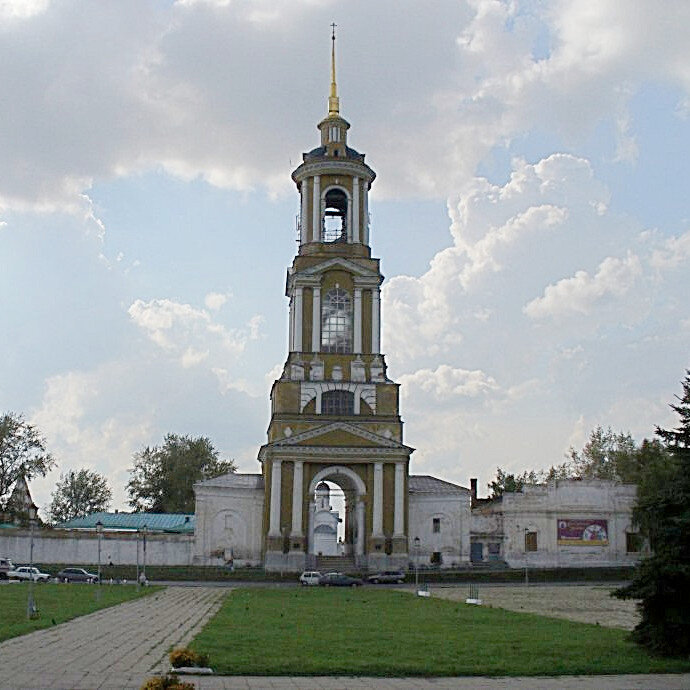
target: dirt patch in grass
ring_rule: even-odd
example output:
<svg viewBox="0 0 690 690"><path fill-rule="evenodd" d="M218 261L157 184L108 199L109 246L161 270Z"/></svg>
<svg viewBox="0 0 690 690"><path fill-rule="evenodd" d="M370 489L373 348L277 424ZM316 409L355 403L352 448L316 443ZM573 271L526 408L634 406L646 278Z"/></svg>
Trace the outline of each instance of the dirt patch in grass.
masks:
<svg viewBox="0 0 690 690"><path fill-rule="evenodd" d="M586 623L593 623L608 627L632 630L639 620L635 602L623 601L610 596L611 591L616 588L609 585L517 586L503 586L479 585L479 596L485 606L525 613L534 613L545 616ZM469 594L468 586L442 587L432 585L432 596L455 601L465 601Z"/></svg>

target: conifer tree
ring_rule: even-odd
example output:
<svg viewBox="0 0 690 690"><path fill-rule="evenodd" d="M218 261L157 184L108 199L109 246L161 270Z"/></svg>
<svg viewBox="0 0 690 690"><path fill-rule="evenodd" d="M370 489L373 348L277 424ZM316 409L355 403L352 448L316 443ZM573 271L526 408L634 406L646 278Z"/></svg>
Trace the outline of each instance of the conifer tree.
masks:
<svg viewBox="0 0 690 690"><path fill-rule="evenodd" d="M652 555L641 561L629 586L617 590L614 594L620 598L640 600L641 621L633 631L633 638L640 644L657 653L664 655L690 655L690 369L682 383L683 393L671 407L680 416L680 424L674 429L668 430L657 427L656 432L665 446L667 456L663 462L650 462L640 478L638 489L638 496L633 518L649 541Z"/></svg>

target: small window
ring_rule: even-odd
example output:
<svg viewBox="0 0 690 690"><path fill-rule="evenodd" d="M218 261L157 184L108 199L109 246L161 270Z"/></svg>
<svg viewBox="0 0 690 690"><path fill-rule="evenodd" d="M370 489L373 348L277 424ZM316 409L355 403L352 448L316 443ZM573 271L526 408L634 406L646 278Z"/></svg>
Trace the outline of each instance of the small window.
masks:
<svg viewBox="0 0 690 690"><path fill-rule="evenodd" d="M536 552L538 549L537 532L525 532L525 552Z"/></svg>
<svg viewBox="0 0 690 690"><path fill-rule="evenodd" d="M433 565L440 566L442 563L442 553L440 552L434 552L431 554L431 558L430 560Z"/></svg>
<svg viewBox="0 0 690 690"><path fill-rule="evenodd" d="M338 353L350 353L352 349L352 302L348 293L340 288L335 288L326 294L322 304L321 323L321 344L323 352Z"/></svg>
<svg viewBox="0 0 690 690"><path fill-rule="evenodd" d="M639 533L633 532L626 532L626 553L638 553L641 551L642 543L642 539Z"/></svg>
<svg viewBox="0 0 690 690"><path fill-rule="evenodd" d="M433 532L436 533L440 533L441 529L441 519L439 518L433 518Z"/></svg>

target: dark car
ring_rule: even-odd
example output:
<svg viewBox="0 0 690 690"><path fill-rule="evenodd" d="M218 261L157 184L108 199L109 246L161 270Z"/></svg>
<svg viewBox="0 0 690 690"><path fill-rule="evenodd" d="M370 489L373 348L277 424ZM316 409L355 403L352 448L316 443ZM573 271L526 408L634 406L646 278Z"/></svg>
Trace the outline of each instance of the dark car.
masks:
<svg viewBox="0 0 690 690"><path fill-rule="evenodd" d="M98 582L98 575L89 572L82 568L69 567L61 570L57 573L56 577L59 582L81 582L94 583Z"/></svg>
<svg viewBox="0 0 690 690"><path fill-rule="evenodd" d="M406 574L401 571L383 571L372 575L367 578L368 582L376 584L383 583L404 583Z"/></svg>
<svg viewBox="0 0 690 690"><path fill-rule="evenodd" d="M361 579L348 576L341 573L334 572L323 575L319 580L319 586L343 586L356 587L364 584Z"/></svg>

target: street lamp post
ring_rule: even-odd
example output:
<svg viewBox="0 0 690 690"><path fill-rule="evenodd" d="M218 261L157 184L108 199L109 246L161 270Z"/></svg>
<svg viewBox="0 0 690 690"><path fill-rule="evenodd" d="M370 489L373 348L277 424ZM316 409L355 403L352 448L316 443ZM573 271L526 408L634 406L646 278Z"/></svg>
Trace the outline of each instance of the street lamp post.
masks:
<svg viewBox="0 0 690 690"><path fill-rule="evenodd" d="M29 585L27 603L27 619L32 619L36 617L37 611L34 599L34 583L35 579L33 571L34 530L37 513L37 506L32 502L28 509L30 529L30 558Z"/></svg>
<svg viewBox="0 0 690 690"><path fill-rule="evenodd" d="M136 576L135 583L138 584L139 582L139 570L140 562L139 557L140 559L139 548L139 537L140 531L138 528L136 531Z"/></svg>
<svg viewBox="0 0 690 690"><path fill-rule="evenodd" d="M100 599L101 573L101 543L103 524L99 519L96 524L97 535L98 545L98 559L97 582L97 588L96 592L97 596L97 599Z"/></svg>
<svg viewBox="0 0 690 690"><path fill-rule="evenodd" d="M419 571L418 573L419 565L420 539L419 536L414 538L415 556L415 591L419 591Z"/></svg>
<svg viewBox="0 0 690 690"><path fill-rule="evenodd" d="M142 572L141 576L142 580L141 584L146 584L146 567L147 545L147 526L145 523L142 528L143 542L143 557Z"/></svg>

